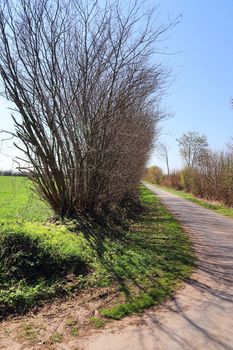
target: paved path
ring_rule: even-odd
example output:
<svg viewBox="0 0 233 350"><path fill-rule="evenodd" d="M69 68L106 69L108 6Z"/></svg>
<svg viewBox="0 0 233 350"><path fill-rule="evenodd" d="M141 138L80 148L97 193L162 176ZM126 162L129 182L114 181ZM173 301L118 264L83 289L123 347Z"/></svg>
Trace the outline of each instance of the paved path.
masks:
<svg viewBox="0 0 233 350"><path fill-rule="evenodd" d="M165 205L180 221L191 236L198 259L198 268L190 280L177 294L175 299L160 307L150 309L141 317L131 317L117 323L110 329L103 330L85 341L82 349L87 350L182 350L190 349L195 350L233 349L233 220L226 218L207 209L203 208L177 196L155 188L149 184L147 187L157 194Z"/></svg>

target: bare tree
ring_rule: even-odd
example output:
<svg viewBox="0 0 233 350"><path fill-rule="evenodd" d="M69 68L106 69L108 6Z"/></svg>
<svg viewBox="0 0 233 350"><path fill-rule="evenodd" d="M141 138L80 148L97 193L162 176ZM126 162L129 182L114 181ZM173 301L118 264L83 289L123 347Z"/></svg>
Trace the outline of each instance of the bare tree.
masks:
<svg viewBox="0 0 233 350"><path fill-rule="evenodd" d="M169 159L168 152L168 148L166 144L161 142L160 141L157 145L159 154L160 154L161 158L165 161L167 170L167 175L170 175Z"/></svg>
<svg viewBox="0 0 233 350"><path fill-rule="evenodd" d="M233 137L230 138L230 139L226 144L227 149L231 152L232 150L233 152Z"/></svg>
<svg viewBox="0 0 233 350"><path fill-rule="evenodd" d="M192 168L198 165L203 157L205 156L208 150L208 143L207 138L205 135L201 135L197 132L187 132L189 133L185 133L178 139L177 140L179 147L180 154L186 166Z"/></svg>
<svg viewBox="0 0 233 350"><path fill-rule="evenodd" d="M95 212L109 207L113 203L120 203L124 197L133 195L142 176L145 164L157 133L157 126L163 115L159 107L159 100L166 75L160 63L152 64L151 58L155 50L155 44L174 23L165 26L157 25L153 22L153 16L141 13L136 1L127 11L121 9L119 3L104 5L99 1L57 0L2 0L0 7L0 72L5 89L5 96L16 105L12 116L15 124L15 135L20 142L14 144L23 154L19 161L20 171L28 171L42 198L50 204L56 214L62 216L76 215L87 212ZM22 161L27 163L26 168L20 165Z"/></svg>

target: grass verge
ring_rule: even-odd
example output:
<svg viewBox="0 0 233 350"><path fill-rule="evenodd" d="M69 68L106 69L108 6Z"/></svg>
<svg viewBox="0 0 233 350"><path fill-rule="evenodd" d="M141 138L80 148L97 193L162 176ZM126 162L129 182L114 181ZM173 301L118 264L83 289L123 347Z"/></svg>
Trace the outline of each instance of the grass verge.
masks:
<svg viewBox="0 0 233 350"><path fill-rule="evenodd" d="M154 185L164 190L175 194L194 203L199 205L205 208L210 209L218 213L228 217L232 217L233 219L233 208L229 207L226 206L220 203L214 203L210 201L203 199L197 197L190 193L184 191L178 190L173 189L168 187Z"/></svg>
<svg viewBox="0 0 233 350"><path fill-rule="evenodd" d="M141 189L141 199L144 206L144 214L131 225L130 232L126 235L130 243L124 254L121 256L121 260L117 265L113 264L117 269L117 272L120 283L123 302L116 302L114 306L102 309L101 314L107 318L120 319L125 316L137 312L141 312L145 309L158 304L167 298L172 296L179 283L189 277L194 267L194 257L190 241L178 222L174 218L164 207L156 196L143 186Z"/></svg>
<svg viewBox="0 0 233 350"><path fill-rule="evenodd" d="M157 304L173 294L180 282L188 278L194 267L194 258L191 243L179 224L173 217L162 205L157 197L142 185L140 192L142 207L142 212L125 219L120 226L109 222L99 224L90 221L81 225L73 221L66 225L46 224L5 219L1 219L0 226L0 312L3 317L6 313L24 312L57 295L75 293L89 288L110 287L115 290L116 297L100 310L101 318L92 322L96 327L103 324L101 317L118 319L135 312L140 312L149 307Z"/></svg>

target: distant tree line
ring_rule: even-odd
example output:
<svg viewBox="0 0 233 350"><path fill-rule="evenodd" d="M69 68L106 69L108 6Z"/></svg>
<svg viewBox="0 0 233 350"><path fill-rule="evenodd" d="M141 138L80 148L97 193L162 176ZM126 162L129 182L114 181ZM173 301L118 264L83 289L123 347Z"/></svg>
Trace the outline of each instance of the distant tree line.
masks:
<svg viewBox="0 0 233 350"><path fill-rule="evenodd" d="M14 172L16 171L10 170L0 170L0 176L27 176L27 175L22 173L18 171Z"/></svg>

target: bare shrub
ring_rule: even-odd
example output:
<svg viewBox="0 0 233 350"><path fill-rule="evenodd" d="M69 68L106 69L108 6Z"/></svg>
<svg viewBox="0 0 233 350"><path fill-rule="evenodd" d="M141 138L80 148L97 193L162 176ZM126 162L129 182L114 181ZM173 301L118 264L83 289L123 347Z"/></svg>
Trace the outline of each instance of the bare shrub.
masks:
<svg viewBox="0 0 233 350"><path fill-rule="evenodd" d="M179 172L174 172L169 176L164 176L162 183L163 185L177 189L182 189L199 197L220 202L228 206L233 206L233 153L231 149L227 151L214 152L209 150L195 168L187 167Z"/></svg>
<svg viewBox="0 0 233 350"><path fill-rule="evenodd" d="M197 171L200 179L199 184L201 191L201 196L207 198L219 201L229 206L233 206L233 152L230 150L226 152L222 151L218 152L210 152L203 162L201 167Z"/></svg>
<svg viewBox="0 0 233 350"><path fill-rule="evenodd" d="M144 176L144 180L145 180L151 183L156 184L160 184L163 178L163 173L161 168L157 166L151 166L146 169Z"/></svg>
<svg viewBox="0 0 233 350"><path fill-rule="evenodd" d="M136 1L127 11L121 9L119 3L107 5L97 1L60 0L2 0L0 10L0 71L7 98L15 104L14 120L15 124L15 135L20 141L15 144L22 152L23 156L19 161L20 170L28 172L43 199L48 202L56 214L62 216L69 216L87 212L96 212L110 207L112 203L120 203L125 196L134 196L144 168L158 130L158 122L164 117L159 107L159 100L166 75L160 63L153 64L151 58L156 49L155 44L174 23L165 26L156 24L152 21L153 17L141 13ZM22 168L22 161L28 165Z"/></svg>
<svg viewBox="0 0 233 350"><path fill-rule="evenodd" d="M165 175L162 182L160 183L164 186L173 188L177 190L181 190L183 189L183 185L181 179L181 172L179 171L172 171L169 175Z"/></svg>

